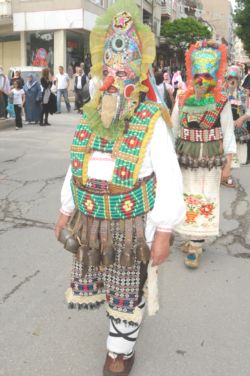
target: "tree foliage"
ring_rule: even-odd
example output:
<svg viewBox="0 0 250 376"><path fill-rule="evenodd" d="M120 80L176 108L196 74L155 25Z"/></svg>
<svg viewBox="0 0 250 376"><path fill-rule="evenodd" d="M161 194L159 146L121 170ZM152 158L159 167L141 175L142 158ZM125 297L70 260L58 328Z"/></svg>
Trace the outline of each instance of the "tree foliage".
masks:
<svg viewBox="0 0 250 376"><path fill-rule="evenodd" d="M236 7L234 19L237 25L235 31L237 36L242 40L244 47L244 48L248 55L250 55L250 0L236 0Z"/></svg>
<svg viewBox="0 0 250 376"><path fill-rule="evenodd" d="M170 49L177 51L183 51L188 47L190 43L194 43L196 41L204 39L208 39L212 37L211 31L203 23L193 18L190 17L186 18L177 19L171 22L164 23L161 29L161 35L165 37Z"/></svg>

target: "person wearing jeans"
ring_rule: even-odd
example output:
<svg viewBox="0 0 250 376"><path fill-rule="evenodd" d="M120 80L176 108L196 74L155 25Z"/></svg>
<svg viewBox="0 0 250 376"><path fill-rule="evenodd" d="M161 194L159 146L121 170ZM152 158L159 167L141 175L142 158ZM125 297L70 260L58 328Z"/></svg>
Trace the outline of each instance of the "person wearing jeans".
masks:
<svg viewBox="0 0 250 376"><path fill-rule="evenodd" d="M61 66L59 66L59 72L56 76L57 96L57 113L61 113L61 97L63 96L66 106L68 112L70 112L71 108L68 97L68 96L69 77L67 73L64 73L64 68Z"/></svg>

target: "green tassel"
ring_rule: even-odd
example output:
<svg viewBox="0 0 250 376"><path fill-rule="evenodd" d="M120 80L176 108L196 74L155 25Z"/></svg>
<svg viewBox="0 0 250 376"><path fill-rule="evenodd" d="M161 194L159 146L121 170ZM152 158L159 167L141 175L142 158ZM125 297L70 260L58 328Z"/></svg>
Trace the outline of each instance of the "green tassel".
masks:
<svg viewBox="0 0 250 376"><path fill-rule="evenodd" d="M204 158L208 157L208 148L206 143L204 143L203 146L203 153L202 154Z"/></svg>

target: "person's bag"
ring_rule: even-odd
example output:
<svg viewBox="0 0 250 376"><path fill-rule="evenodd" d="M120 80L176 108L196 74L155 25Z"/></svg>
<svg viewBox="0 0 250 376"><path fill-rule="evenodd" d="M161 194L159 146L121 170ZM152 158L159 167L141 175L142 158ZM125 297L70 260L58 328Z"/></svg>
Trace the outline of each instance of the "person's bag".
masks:
<svg viewBox="0 0 250 376"><path fill-rule="evenodd" d="M53 83L51 87L51 91L55 96L57 92L57 89L56 84Z"/></svg>
<svg viewBox="0 0 250 376"><path fill-rule="evenodd" d="M55 94L51 92L50 95L48 104L49 110L49 112L51 115L57 112L57 99Z"/></svg>
<svg viewBox="0 0 250 376"><path fill-rule="evenodd" d="M40 91L36 98L36 102L39 103L43 102L42 101L42 99L43 93Z"/></svg>

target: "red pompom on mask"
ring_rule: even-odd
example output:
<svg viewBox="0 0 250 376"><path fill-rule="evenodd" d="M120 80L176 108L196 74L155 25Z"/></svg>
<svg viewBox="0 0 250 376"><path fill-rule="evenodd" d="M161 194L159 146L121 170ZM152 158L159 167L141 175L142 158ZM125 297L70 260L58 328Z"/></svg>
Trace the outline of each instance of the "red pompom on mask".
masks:
<svg viewBox="0 0 250 376"><path fill-rule="evenodd" d="M99 90L102 91L107 91L113 84L115 80L116 79L112 76L107 76L104 80L103 85L101 86Z"/></svg>

